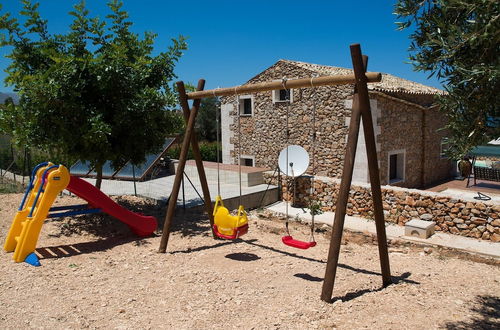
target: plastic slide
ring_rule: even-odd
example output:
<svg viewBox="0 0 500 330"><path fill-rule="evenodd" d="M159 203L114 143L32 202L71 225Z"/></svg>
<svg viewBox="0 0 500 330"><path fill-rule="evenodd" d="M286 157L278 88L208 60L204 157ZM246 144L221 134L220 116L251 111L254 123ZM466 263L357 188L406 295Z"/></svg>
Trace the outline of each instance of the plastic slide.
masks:
<svg viewBox="0 0 500 330"><path fill-rule="evenodd" d="M46 218L55 215L48 213L52 210L59 209L58 207L52 208L51 207L57 196L62 190L66 189L85 200L93 207L90 211L98 209L114 217L128 225L134 233L140 236L147 236L152 234L157 227L156 217L137 214L120 206L101 191L82 179L70 175L66 167L47 162L38 165L33 172L32 179L27 189L17 213L14 218L6 238L4 249L8 252L14 252L13 257L14 261L19 262L25 261L36 266L40 265L37 257L34 253L41 229Z"/></svg>
<svg viewBox="0 0 500 330"><path fill-rule="evenodd" d="M70 176L70 181L66 189L81 198L89 202L89 204L96 208L100 208L104 212L127 224L134 233L142 237L151 235L157 227L157 221L155 217L142 215L130 211L120 206L100 190L86 181L74 176Z"/></svg>
<svg viewBox="0 0 500 330"><path fill-rule="evenodd" d="M51 206L59 193L65 188L70 180L69 171L63 166L57 166L50 163L44 163L37 169L36 182L31 182L19 209L15 216L5 242L4 249L9 252L14 251L13 258L16 262L25 261L26 257L35 251L36 245L42 226Z"/></svg>

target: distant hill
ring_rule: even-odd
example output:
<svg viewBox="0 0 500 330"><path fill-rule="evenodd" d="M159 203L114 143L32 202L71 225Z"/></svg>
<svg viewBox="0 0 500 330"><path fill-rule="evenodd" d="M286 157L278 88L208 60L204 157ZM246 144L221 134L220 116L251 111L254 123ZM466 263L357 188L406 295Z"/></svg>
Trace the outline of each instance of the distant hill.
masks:
<svg viewBox="0 0 500 330"><path fill-rule="evenodd" d="M6 93L0 92L0 104L4 104L5 100L10 97L13 99L15 104L18 104L19 100L19 98L17 94L15 93Z"/></svg>

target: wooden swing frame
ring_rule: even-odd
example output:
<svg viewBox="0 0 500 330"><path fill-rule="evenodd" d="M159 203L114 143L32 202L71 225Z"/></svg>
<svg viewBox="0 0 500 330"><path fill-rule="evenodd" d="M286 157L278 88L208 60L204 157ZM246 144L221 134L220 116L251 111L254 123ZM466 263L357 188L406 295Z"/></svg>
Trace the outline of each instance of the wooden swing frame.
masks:
<svg viewBox="0 0 500 330"><path fill-rule="evenodd" d="M204 170L194 126L202 98L218 96L225 96L283 89L284 85L288 89L332 85L355 84L352 110L342 174L334 221L321 297L322 301L331 302L337 268L338 264L346 211L352 179L357 144L361 120L362 120L366 147L378 244L382 281L384 287L392 283L391 278L384 217L373 121L371 113L367 83L380 82L382 78L381 73L374 73L366 72L368 57L361 54L361 48L359 44L352 44L350 48L354 74L329 76L252 84L211 90L204 90L205 80L199 80L196 92L186 93L183 81L177 82L180 103L186 123L186 128L179 158L178 166L166 214L159 252L165 253L167 247L179 192L190 144L193 152L203 192L205 208L210 220L213 236L216 237L213 228L214 222L212 205L206 175ZM190 110L188 99L194 100Z"/></svg>

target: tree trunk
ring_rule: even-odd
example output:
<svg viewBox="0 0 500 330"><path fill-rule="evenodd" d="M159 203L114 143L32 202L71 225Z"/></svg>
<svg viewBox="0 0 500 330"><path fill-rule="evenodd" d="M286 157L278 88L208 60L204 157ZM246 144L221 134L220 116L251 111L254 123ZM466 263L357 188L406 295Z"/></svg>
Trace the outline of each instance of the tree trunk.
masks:
<svg viewBox="0 0 500 330"><path fill-rule="evenodd" d="M103 165L104 164L100 162L96 164L95 169L97 176L96 174L96 179L95 186L96 188L101 189Z"/></svg>

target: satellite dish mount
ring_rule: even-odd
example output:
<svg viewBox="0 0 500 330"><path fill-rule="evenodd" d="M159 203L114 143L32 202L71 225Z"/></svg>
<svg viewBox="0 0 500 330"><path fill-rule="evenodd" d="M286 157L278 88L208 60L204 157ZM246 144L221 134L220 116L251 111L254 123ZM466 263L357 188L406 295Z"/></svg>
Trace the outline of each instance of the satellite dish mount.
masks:
<svg viewBox="0 0 500 330"><path fill-rule="evenodd" d="M278 165L281 172L288 177L292 177L293 187L293 193L292 206L296 206L296 177L298 177L305 173L309 165L309 156L306 150L300 146L296 145L290 145L285 148L280 152L278 160Z"/></svg>

